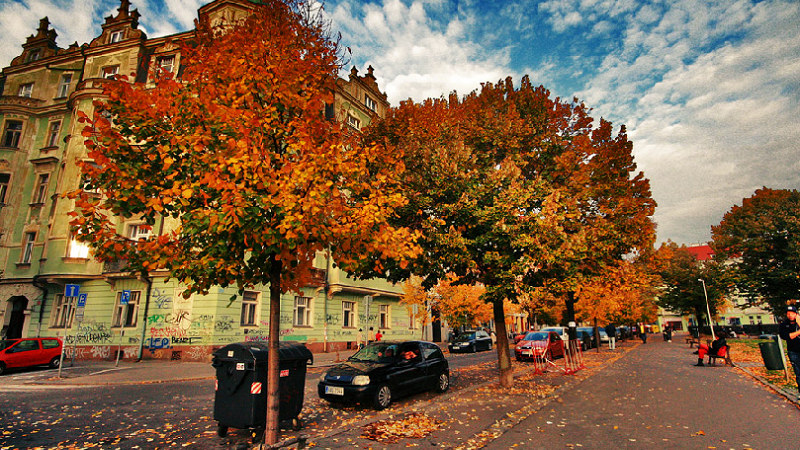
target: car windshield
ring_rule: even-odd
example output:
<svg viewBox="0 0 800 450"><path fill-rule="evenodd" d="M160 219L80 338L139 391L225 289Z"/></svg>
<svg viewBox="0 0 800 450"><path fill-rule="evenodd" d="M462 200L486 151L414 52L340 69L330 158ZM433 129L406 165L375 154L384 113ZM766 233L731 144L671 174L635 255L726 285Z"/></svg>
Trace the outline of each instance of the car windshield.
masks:
<svg viewBox="0 0 800 450"><path fill-rule="evenodd" d="M563 329L559 328L546 328L541 331L553 331L560 335L562 335L563 331Z"/></svg>
<svg viewBox="0 0 800 450"><path fill-rule="evenodd" d="M10 347L18 341L16 340L1 340L0 343L0 351L1 351L9 347Z"/></svg>
<svg viewBox="0 0 800 450"><path fill-rule="evenodd" d="M541 332L531 332L533 333L528 333L524 338L524 340L529 341L536 341L547 340L548 334L549 333Z"/></svg>
<svg viewBox="0 0 800 450"><path fill-rule="evenodd" d="M387 363L395 360L399 350L399 346L395 344L374 344L364 347L348 359L354 361Z"/></svg>
<svg viewBox="0 0 800 450"><path fill-rule="evenodd" d="M466 332L468 333L463 333L458 336L455 340L457 342L466 341L470 340L475 339L475 333L473 332Z"/></svg>

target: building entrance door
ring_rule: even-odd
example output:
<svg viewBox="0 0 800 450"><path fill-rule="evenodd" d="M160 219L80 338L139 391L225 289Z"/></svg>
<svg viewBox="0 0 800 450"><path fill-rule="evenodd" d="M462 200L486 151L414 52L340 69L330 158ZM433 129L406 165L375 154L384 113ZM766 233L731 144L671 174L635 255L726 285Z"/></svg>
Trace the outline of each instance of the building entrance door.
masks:
<svg viewBox="0 0 800 450"><path fill-rule="evenodd" d="M9 301L11 304L11 312L6 335L6 339L16 339L22 337L22 329L23 331L25 317L24 312L29 301L24 297L12 297Z"/></svg>

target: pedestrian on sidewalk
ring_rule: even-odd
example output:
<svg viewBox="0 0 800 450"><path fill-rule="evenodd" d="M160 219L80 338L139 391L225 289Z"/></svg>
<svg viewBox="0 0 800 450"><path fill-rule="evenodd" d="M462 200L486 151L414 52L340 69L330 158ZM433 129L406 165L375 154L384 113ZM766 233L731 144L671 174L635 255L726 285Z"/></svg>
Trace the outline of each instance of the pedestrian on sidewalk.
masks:
<svg viewBox="0 0 800 450"><path fill-rule="evenodd" d="M375 336L375 341L377 342L382 340L383 335L380 330L378 330Z"/></svg>
<svg viewBox="0 0 800 450"><path fill-rule="evenodd" d="M616 346L616 327L614 323L610 323L605 326L605 331L609 339L609 350L615 350Z"/></svg>
<svg viewBox="0 0 800 450"><path fill-rule="evenodd" d="M797 385L800 391L800 326L798 316L798 308L794 304L787 307L786 319L779 326L779 334L781 338L787 341L787 351L789 359L794 371ZM800 395L797 399L800 400Z"/></svg>
<svg viewBox="0 0 800 450"><path fill-rule="evenodd" d="M363 331L360 327L357 333L357 347L359 350L363 348L364 346L363 335Z"/></svg>
<svg viewBox="0 0 800 450"><path fill-rule="evenodd" d="M643 323L639 323L639 330L640 338L644 344L648 343L647 342L647 335L645 326Z"/></svg>
<svg viewBox="0 0 800 450"><path fill-rule="evenodd" d="M375 336L374 332L373 327L369 327L367 338L367 345L371 342L375 340Z"/></svg>

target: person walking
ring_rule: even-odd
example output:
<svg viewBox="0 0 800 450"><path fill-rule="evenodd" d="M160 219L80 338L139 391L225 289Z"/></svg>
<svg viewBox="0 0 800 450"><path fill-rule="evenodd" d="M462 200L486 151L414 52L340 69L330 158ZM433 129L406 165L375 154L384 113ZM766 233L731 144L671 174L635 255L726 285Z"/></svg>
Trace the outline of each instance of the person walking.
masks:
<svg viewBox="0 0 800 450"><path fill-rule="evenodd" d="M647 335L645 325L642 323L639 324L639 329L640 337L644 345L647 343Z"/></svg>
<svg viewBox="0 0 800 450"><path fill-rule="evenodd" d="M373 327L369 327L367 338L367 344L375 340L375 336Z"/></svg>
<svg viewBox="0 0 800 450"><path fill-rule="evenodd" d="M383 335L380 330L378 330L375 336L375 341L378 342L382 340Z"/></svg>
<svg viewBox="0 0 800 450"><path fill-rule="evenodd" d="M612 323L608 323L605 328L605 331L609 339L609 350L615 350L616 346L616 326Z"/></svg>
<svg viewBox="0 0 800 450"><path fill-rule="evenodd" d="M798 308L794 304L787 307L786 320L782 321L779 326L779 334L781 338L787 341L787 351L790 362L793 368L798 389L800 390L800 325L798 317ZM797 399L800 400L800 394Z"/></svg>
<svg viewBox="0 0 800 450"><path fill-rule="evenodd" d="M359 328L356 339L357 339L357 347L358 349L362 349L364 347L363 336L363 329Z"/></svg>

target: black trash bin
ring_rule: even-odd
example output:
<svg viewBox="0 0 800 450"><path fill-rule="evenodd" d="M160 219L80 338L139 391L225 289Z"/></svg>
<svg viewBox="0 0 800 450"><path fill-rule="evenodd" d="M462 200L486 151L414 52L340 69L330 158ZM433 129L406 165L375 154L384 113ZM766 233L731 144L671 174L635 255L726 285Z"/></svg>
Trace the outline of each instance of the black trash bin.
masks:
<svg viewBox="0 0 800 450"><path fill-rule="evenodd" d="M759 343L760 350L765 366L769 370L783 370L784 368L783 360L782 360L778 343L774 340L769 342Z"/></svg>
<svg viewBox="0 0 800 450"><path fill-rule="evenodd" d="M245 342L228 345L214 352L212 364L216 369L216 385L213 417L218 423L218 433L222 438L226 435L229 427L241 429L256 428L264 428L266 424L268 346L267 342ZM303 344L288 342L279 342L279 393L280 397L279 418L282 428L291 428L295 430L302 428L302 422L298 417L303 407L306 367L313 363L313 355Z"/></svg>

